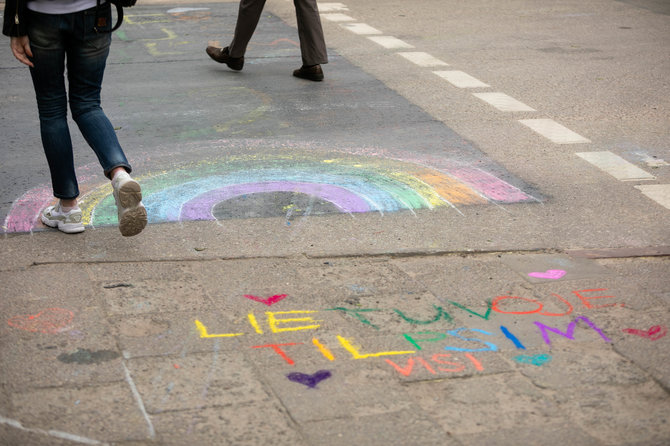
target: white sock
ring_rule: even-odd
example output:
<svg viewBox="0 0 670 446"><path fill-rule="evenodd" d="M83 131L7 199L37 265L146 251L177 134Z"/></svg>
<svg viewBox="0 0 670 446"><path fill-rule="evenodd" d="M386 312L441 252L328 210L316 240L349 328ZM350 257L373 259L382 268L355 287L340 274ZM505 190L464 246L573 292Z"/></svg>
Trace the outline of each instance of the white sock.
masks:
<svg viewBox="0 0 670 446"><path fill-rule="evenodd" d="M124 169L120 169L122 170L115 171L117 172L113 175L112 180L113 181L120 175L124 174L129 175Z"/></svg>

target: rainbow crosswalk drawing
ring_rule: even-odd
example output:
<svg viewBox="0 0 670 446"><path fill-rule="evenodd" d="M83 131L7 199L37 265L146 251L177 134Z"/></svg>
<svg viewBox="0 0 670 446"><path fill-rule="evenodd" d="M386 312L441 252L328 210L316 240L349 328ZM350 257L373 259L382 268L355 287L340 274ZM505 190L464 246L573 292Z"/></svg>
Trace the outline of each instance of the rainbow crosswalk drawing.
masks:
<svg viewBox="0 0 670 446"><path fill-rule="evenodd" d="M442 160L439 167L431 166L427 160L394 158L352 151L327 152L302 148L294 148L288 151L261 151L238 155L222 156L174 166L168 169L145 173L135 177L142 185L144 203L148 212L149 223L201 220L216 220L212 208L233 198L271 192L291 192L309 195L331 204L341 213L350 213L411 211L449 206L457 209L462 206L495 203L501 204L539 201L533 196L481 169L449 160ZM117 214L110 183L99 177L96 182L82 182L79 200L85 225L99 226L117 224ZM41 227L39 211L55 201L48 186L42 186L31 190L15 201L5 221L4 232L28 232Z"/></svg>

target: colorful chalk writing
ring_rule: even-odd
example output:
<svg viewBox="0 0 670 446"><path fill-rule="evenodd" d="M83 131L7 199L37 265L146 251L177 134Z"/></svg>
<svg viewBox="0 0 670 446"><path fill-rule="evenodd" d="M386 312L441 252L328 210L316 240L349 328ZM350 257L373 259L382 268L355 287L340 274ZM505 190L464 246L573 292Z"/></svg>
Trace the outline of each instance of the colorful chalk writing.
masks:
<svg viewBox="0 0 670 446"><path fill-rule="evenodd" d="M423 358L418 356L406 358L405 366L401 366L390 359L386 358L385 362L393 367L399 373L405 376L409 376L415 371L414 367L416 363L420 364L430 373L435 375L439 372L446 373L459 373L465 371L468 365L457 356L452 354L435 354L429 359L436 364L432 364ZM469 360L471 365L478 371L483 371L484 369L481 363L472 355L466 352L463 356Z"/></svg>
<svg viewBox="0 0 670 446"><path fill-rule="evenodd" d="M287 378L291 381L307 386L309 388L316 388L317 384L326 379L330 378L333 374L327 370L320 370L312 374L308 374L297 372L287 374Z"/></svg>
<svg viewBox="0 0 670 446"><path fill-rule="evenodd" d="M273 342L249 346L254 350L267 352L268 358L274 357L281 363L291 366L305 366L296 362L296 357L304 358L305 348L319 354L329 362L346 359L358 361L362 360L381 361L403 376L409 377L421 370L433 375L463 373L469 369L484 372L484 366L479 358L474 356L495 352L527 349L526 345L540 342L550 347L558 339L576 340L578 325L588 328L607 344L613 342L591 319L583 315L572 316L565 326L537 320L532 316L564 318L573 314L576 308L585 311L622 305L615 296L605 294L606 288L575 290L571 292L577 304L555 293L548 293L548 299L540 299L506 295L484 300L486 311L474 310L453 300L447 302L466 316L474 316L488 323L495 314L522 316L531 320L537 330L533 335L524 329L522 338L508 326L498 325L500 331L468 327L445 327L454 323L454 318L442 306L432 305L432 315L426 318L418 319L411 315L411 311L397 309L337 307L313 310L264 311L264 318L260 318L252 311L246 315L248 328L228 331L219 327L213 331L196 318L195 325L201 338L228 338L244 336L272 336ZM329 332L317 336L325 319L335 312L374 331L383 328L370 320L382 312L395 316L398 322L407 324L408 332L388 336L383 348L375 348L366 337L361 344L350 336ZM543 367L552 361L552 354L542 353L514 355L511 359L517 363ZM625 333L652 340L658 340L667 334L667 327L656 325L646 330L626 328ZM320 370L314 374L298 373L287 375L288 379L314 389L326 371ZM247 295L242 296L267 307L287 298L288 294L276 294L266 297ZM298 335L312 333L304 342L276 342L278 335ZM549 302L562 306L559 312L545 311ZM438 329L413 331L412 328L430 326ZM579 331L580 337L589 338L589 331ZM607 303L595 305L593 301L607 299ZM434 353L438 348L444 353ZM508 309L512 303L515 310Z"/></svg>
<svg viewBox="0 0 670 446"><path fill-rule="evenodd" d="M623 329L623 332L634 335L642 337L654 341L658 340L667 335L668 327L657 325L651 327L647 330L643 330L630 328Z"/></svg>
<svg viewBox="0 0 670 446"><path fill-rule="evenodd" d="M342 337L338 335L337 338L340 342L343 347L351 354L353 359L364 359L368 358L385 356L413 354L416 351L387 351L368 353L360 353L361 347L356 345L352 344L351 340Z"/></svg>
<svg viewBox="0 0 670 446"><path fill-rule="evenodd" d="M465 341L476 342L484 345L487 347L479 348L468 348L449 346L445 346L444 349L448 350L466 352L476 352L493 351L497 351L498 349L497 345L477 338L461 336L460 333L464 331L470 331L490 336L494 334L483 330L472 328L461 327L455 330L448 330L447 333L452 336Z"/></svg>
<svg viewBox="0 0 670 446"><path fill-rule="evenodd" d="M610 299L615 297L610 295L584 296L583 297L582 293L591 293L596 292L607 291L607 288L599 288L597 289L589 289L574 291L571 292L579 298L582 303L586 308L591 309L610 307L619 305L624 307L624 304L618 303L610 303L599 305L594 305L590 303L591 300L600 299Z"/></svg>
<svg viewBox="0 0 670 446"><path fill-rule="evenodd" d="M540 322L535 322L535 324L540 330L543 338L546 344L550 345L551 341L548 332L552 332L560 335L568 339L573 340L575 339L574 334L578 320L584 322L597 333L599 334L604 341L610 343L612 342L594 323L584 316L580 316L568 324L566 332L563 332L559 329L548 326Z"/></svg>
<svg viewBox="0 0 670 446"><path fill-rule="evenodd" d="M436 311L436 315L432 319L424 321L421 321L407 317L404 313L397 309L394 309L394 312L399 315L402 319L411 324L416 325L426 325L431 324L440 320L440 319L444 319L448 321L452 320L451 316L443 310L443 308L439 306L433 305Z"/></svg>
<svg viewBox="0 0 670 446"><path fill-rule="evenodd" d="M350 309L342 307L333 308L327 309L324 311L331 311L336 310L344 312L344 313L353 315L357 320L376 329L379 329L379 327L371 322L363 315L361 313L369 312L382 311L378 309Z"/></svg>
<svg viewBox="0 0 670 446"><path fill-rule="evenodd" d="M485 320L488 320L491 313L492 307L492 303L489 299L489 301L487 301L487 311L483 314L478 313L466 307L459 303L452 301L450 301L451 304L461 309L466 311L472 315L479 317Z"/></svg>
<svg viewBox="0 0 670 446"><path fill-rule="evenodd" d="M66 331L72 328L71 324L74 318L74 312L61 308L49 308L34 314L22 315L14 316L7 321L8 325L15 328L31 332L36 332L48 334L54 334Z"/></svg>

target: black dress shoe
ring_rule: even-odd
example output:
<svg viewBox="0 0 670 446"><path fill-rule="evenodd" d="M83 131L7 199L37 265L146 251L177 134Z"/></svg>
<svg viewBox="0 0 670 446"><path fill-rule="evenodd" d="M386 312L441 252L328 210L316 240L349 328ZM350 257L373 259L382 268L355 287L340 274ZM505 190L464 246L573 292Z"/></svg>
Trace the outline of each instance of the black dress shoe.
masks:
<svg viewBox="0 0 670 446"><path fill-rule="evenodd" d="M237 71L242 70L244 63L244 57L235 58L230 56L228 47L223 48L223 49L211 46L206 47L206 53L214 60L220 63L224 63L230 68Z"/></svg>
<svg viewBox="0 0 670 446"><path fill-rule="evenodd" d="M324 75L321 66L317 64L318 65L306 66L304 65L299 69L293 71L293 76L300 78L309 80L314 81L321 81L324 79Z"/></svg>

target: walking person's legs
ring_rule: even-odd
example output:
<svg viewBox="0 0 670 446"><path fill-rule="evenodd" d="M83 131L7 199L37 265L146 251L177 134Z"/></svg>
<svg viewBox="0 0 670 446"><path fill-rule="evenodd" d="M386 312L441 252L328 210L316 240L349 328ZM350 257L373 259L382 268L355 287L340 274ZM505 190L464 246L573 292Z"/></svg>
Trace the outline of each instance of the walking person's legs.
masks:
<svg viewBox="0 0 670 446"><path fill-rule="evenodd" d="M294 4L296 11L299 39L303 65L308 66L328 63L327 50L319 13L316 0L294 0Z"/></svg>
<svg viewBox="0 0 670 446"><path fill-rule="evenodd" d="M326 45L317 4L316 0L294 0L302 60L302 67L293 72L294 76L314 81L321 81L324 77L320 64L324 64L328 63Z"/></svg>
<svg viewBox="0 0 670 446"><path fill-rule="evenodd" d="M74 166L72 145L67 118L67 96L64 77L65 63L65 44L61 28L62 20L57 16L35 13L30 13L29 39L33 56L32 60L34 65L30 70L36 96L40 125L40 131L43 148L50 170L54 197L65 200L76 200L79 192Z"/></svg>
<svg viewBox="0 0 670 446"><path fill-rule="evenodd" d="M30 70L36 96L40 125L40 132L43 148L50 172L53 194L59 199L58 203L45 209L40 216L42 223L68 233L83 232L82 214L77 204L79 192L74 165L72 143L67 118L67 98L64 75L66 49L62 30L63 24L62 17L31 12L28 30L33 65Z"/></svg>
<svg viewBox="0 0 670 446"><path fill-rule="evenodd" d="M245 55L248 44L254 33L263 10L266 0L241 0L240 2L237 20L234 35L229 47L230 56L234 58L239 58Z"/></svg>
<svg viewBox="0 0 670 446"><path fill-rule="evenodd" d="M112 180L113 191L118 210L119 229L123 236L134 236L143 230L147 223L147 213L141 201L142 196L140 185L128 175L132 170L120 145L114 128L101 107L100 95L111 39L111 33L96 33L94 29L96 14L93 10L80 12L71 37L72 44L68 47L67 58L70 106L73 118L85 139L96 154L106 176ZM108 23L112 22L108 3L103 14L109 15Z"/></svg>
<svg viewBox="0 0 670 446"><path fill-rule="evenodd" d="M233 38L229 46L222 48L211 46L206 47L207 54L214 60L220 63L224 63L230 68L234 70L242 70L244 63L244 57L248 44L251 39L259 21L266 0L241 0L239 6L237 21Z"/></svg>
<svg viewBox="0 0 670 446"><path fill-rule="evenodd" d="M116 133L113 126L101 107L101 88L111 41L111 33L96 33L93 29L93 20L95 13L91 10L80 13L77 24L68 40L67 53L67 73L69 88L69 100L72 117L86 141L96 154L106 176L111 178L110 172L117 167L124 167L128 172L132 170L119 143Z"/></svg>
<svg viewBox="0 0 670 446"><path fill-rule="evenodd" d="M96 11L89 10L70 14L54 15L31 12L28 31L33 57L32 77L37 99L43 148L50 168L54 196L60 199L58 203L45 209L40 218L47 225L68 233L82 232L84 228L81 218L82 214L76 203L79 192L74 165L72 144L67 121L67 96L64 78L66 59L72 116L86 140L96 153L106 176L113 180L117 176L114 193L119 209L119 226L123 235L136 235L146 226L146 211L142 205L139 185L127 175L131 168L120 146L113 127L100 107L100 90L111 39L110 33L97 33L93 30ZM133 199L119 200L118 195L129 196ZM107 5L108 20L111 24L111 13ZM129 193L120 193L121 188Z"/></svg>

